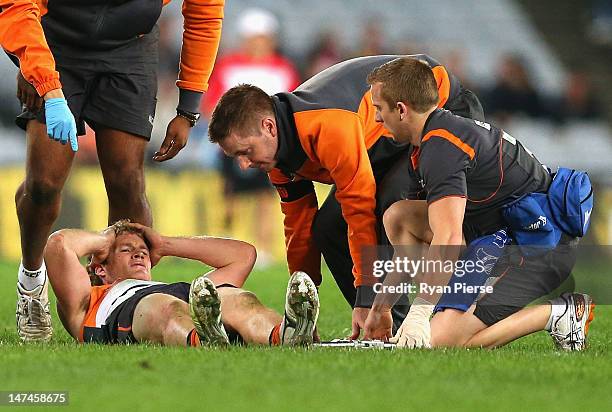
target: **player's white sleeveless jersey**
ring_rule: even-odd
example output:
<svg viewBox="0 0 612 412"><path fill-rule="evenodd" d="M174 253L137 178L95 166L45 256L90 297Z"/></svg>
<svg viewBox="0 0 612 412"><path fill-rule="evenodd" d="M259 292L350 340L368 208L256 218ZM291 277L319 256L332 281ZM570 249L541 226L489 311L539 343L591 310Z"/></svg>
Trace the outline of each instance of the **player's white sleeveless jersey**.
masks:
<svg viewBox="0 0 612 412"><path fill-rule="evenodd" d="M119 305L134 295L138 291L150 286L164 284L164 282L148 281L132 279L126 279L115 284L109 289L97 308L95 326L99 327L105 324L107 318Z"/></svg>

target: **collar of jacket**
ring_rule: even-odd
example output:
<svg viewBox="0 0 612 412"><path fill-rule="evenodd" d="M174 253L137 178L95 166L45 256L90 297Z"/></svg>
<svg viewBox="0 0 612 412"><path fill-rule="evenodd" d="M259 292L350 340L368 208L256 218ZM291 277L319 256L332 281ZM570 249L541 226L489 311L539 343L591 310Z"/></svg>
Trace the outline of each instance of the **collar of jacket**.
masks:
<svg viewBox="0 0 612 412"><path fill-rule="evenodd" d="M293 178L295 173L299 170L307 159L307 156L303 148L299 139L293 116L293 112L289 104L285 93L280 93L272 96L273 105L275 113L278 143L276 168L280 170L288 177Z"/></svg>

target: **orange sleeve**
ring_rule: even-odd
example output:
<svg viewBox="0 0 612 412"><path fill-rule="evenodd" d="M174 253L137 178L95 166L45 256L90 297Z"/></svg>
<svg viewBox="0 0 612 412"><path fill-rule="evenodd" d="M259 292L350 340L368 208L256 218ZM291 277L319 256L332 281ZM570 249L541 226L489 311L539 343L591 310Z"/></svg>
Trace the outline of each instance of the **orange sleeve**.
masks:
<svg viewBox="0 0 612 412"><path fill-rule="evenodd" d="M277 190L281 199L281 210L284 216L284 232L288 267L290 273L297 271L305 271L318 286L321 282L321 253L314 243L312 236L312 224L318 208L317 199L312 182L304 180L290 181L277 169L273 169L269 174L270 179Z"/></svg>
<svg viewBox="0 0 612 412"><path fill-rule="evenodd" d="M300 131L300 136L311 136L307 151L311 148L313 158L318 158L322 166L328 171L336 186L336 197L341 206L343 216L348 225L348 236L350 253L353 260L353 274L355 278L355 286L369 285L376 282L371 273L371 264L363 260L363 247L375 247L377 243L375 209L375 200L376 184L365 144L363 127L360 119L356 113L337 109L328 109L296 113L296 125ZM301 125L307 127L302 130Z"/></svg>
<svg viewBox="0 0 612 412"><path fill-rule="evenodd" d="M61 88L59 74L55 69L55 61L46 41L40 21L41 10L33 0L0 0L0 7L2 11L0 15L0 43L7 52L14 55L19 59L21 72L26 80L36 88L37 92L41 96L52 90Z"/></svg>
<svg viewBox="0 0 612 412"><path fill-rule="evenodd" d="M184 0L182 8L184 19L184 30L180 64L179 79L176 85L182 89L198 92L205 92L208 87L208 81L214 65L220 41L223 16L224 0Z"/></svg>
<svg viewBox="0 0 612 412"><path fill-rule="evenodd" d="M432 68L433 73L437 84L439 93L439 97L438 108L443 108L449 98L450 94L450 87L451 87L449 75L444 66L439 65Z"/></svg>

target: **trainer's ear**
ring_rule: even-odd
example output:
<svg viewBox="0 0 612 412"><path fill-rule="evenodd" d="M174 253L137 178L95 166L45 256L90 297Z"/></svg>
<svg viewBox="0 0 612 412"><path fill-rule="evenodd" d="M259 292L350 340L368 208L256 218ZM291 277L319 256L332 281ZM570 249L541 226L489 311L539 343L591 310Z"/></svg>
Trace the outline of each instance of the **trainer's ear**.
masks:
<svg viewBox="0 0 612 412"><path fill-rule="evenodd" d="M396 107L398 109L399 117L400 115L400 120L404 120L408 113L408 107L405 103L401 102L397 102Z"/></svg>
<svg viewBox="0 0 612 412"><path fill-rule="evenodd" d="M275 137L277 133L276 124L275 118L272 116L267 116L263 118L261 123L264 130L270 134L271 136Z"/></svg>

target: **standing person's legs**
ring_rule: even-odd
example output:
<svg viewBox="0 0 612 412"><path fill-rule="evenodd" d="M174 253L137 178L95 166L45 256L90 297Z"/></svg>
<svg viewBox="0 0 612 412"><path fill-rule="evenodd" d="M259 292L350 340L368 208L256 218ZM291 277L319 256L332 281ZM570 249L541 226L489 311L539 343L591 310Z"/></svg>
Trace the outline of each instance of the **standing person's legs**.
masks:
<svg viewBox="0 0 612 412"><path fill-rule="evenodd" d="M109 214L108 218L109 224L118 220L128 218L132 221L152 227L152 215L145 191L144 162L145 149L148 141L142 137L110 128L96 127L96 144L102 172L109 202Z"/></svg>
<svg viewBox="0 0 612 412"><path fill-rule="evenodd" d="M69 174L74 156L70 146L59 144L48 137L46 131L46 125L36 120L32 120L27 123L26 137L27 141L26 172L25 180L19 187L15 196L16 208L20 226L21 242L23 265L27 270L36 270L43 264L43 251L52 226L59 214L61 203L61 192Z"/></svg>
<svg viewBox="0 0 612 412"><path fill-rule="evenodd" d="M82 116L92 127L96 133L96 145L109 201L109 223L126 218L150 226L152 222L151 212L145 193L144 162L145 148L151 136L156 107L158 55L158 30L155 29L149 33L132 41L126 45L99 55L101 69L91 90L89 99L83 110Z"/></svg>
<svg viewBox="0 0 612 412"><path fill-rule="evenodd" d="M30 120L27 125L26 133L27 147L25 180L18 188L15 196L16 208L20 229L22 260L18 273L17 291L18 299L16 309L17 333L23 341L49 340L52 334L52 326L49 308L47 275L43 259L43 251L52 226L59 215L61 203L61 193L72 164L74 154L69 145L62 145L52 140L47 136L45 124L35 120Z"/></svg>

